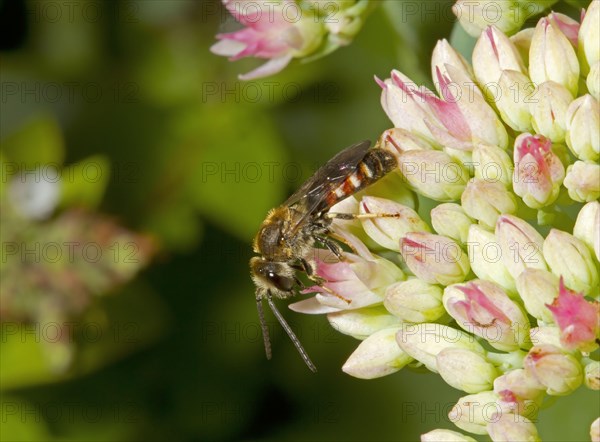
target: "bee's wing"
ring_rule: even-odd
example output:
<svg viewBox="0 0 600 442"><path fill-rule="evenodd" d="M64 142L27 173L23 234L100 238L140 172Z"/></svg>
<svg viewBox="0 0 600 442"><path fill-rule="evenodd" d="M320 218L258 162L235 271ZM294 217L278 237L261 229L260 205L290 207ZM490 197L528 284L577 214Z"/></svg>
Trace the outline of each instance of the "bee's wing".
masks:
<svg viewBox="0 0 600 442"><path fill-rule="evenodd" d="M305 182L284 204L285 206L300 205L305 215L296 224L300 224L317 209L323 209L322 204L330 191L334 189L351 173L355 170L359 162L363 159L371 144L369 140L365 140L348 147L336 155L324 165L316 171L314 175Z"/></svg>

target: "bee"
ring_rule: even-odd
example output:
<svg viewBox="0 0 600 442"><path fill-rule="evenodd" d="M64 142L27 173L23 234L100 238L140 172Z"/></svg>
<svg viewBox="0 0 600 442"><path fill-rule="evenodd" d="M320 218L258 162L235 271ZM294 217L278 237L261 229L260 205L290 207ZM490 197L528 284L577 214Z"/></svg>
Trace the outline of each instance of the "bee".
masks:
<svg viewBox="0 0 600 442"><path fill-rule="evenodd" d="M372 184L397 167L397 160L393 154L377 146L370 150L370 141L361 141L343 150L325 164L280 206L271 210L262 224L253 242L253 250L257 255L250 260L251 277L256 287L256 300L267 359L271 359L271 345L261 302L266 299L270 308L290 338L308 367L315 373L316 368L293 331L273 302L273 298L285 299L295 295L303 285L297 276L297 272L303 272L310 279L321 286L324 281L315 274L315 264L311 256L316 242L326 246L339 260L343 259L341 246L329 237L331 226L334 218L347 219L382 216L395 216L395 214L356 214L330 213L329 209L335 204ZM332 293L348 302L345 298Z"/></svg>

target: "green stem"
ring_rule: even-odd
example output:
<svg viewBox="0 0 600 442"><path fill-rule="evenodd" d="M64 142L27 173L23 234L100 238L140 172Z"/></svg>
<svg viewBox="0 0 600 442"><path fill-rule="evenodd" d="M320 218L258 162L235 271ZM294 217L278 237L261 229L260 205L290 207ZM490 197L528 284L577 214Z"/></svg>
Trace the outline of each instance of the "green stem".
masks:
<svg viewBox="0 0 600 442"><path fill-rule="evenodd" d="M501 353L489 352L486 357L490 361L495 365L504 373L511 370L523 367L523 361L528 352L517 350L512 352L506 353Z"/></svg>

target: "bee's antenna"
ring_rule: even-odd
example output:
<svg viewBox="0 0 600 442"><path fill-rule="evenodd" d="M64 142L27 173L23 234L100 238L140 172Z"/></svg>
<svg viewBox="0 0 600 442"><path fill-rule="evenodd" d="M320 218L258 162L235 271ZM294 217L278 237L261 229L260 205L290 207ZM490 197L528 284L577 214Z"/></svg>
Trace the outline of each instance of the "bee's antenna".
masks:
<svg viewBox="0 0 600 442"><path fill-rule="evenodd" d="M257 297L256 302L257 300L257 309L263 337L265 350L267 359L271 359L272 356L270 339L269 335L269 331L265 321L262 306L262 299Z"/></svg>
<svg viewBox="0 0 600 442"><path fill-rule="evenodd" d="M276 307L272 299L271 293L267 291L267 300L270 307L276 317L292 341L306 364L311 371L316 373L317 371L316 367L311 360L297 337L294 333L289 325ZM269 345L269 349L267 358L270 354L270 343ZM269 336L264 334L264 327L263 329L263 336ZM268 339L265 339L265 346L267 343ZM261 312L261 308L259 306L259 312ZM261 321L265 322L261 317Z"/></svg>

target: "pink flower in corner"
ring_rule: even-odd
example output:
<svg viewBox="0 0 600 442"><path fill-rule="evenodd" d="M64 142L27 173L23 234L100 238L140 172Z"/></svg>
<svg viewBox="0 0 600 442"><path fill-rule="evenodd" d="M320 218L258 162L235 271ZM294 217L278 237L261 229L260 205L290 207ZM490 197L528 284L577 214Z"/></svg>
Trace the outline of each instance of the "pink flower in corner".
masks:
<svg viewBox="0 0 600 442"><path fill-rule="evenodd" d="M243 80L249 80L274 74L284 69L293 57L302 55L313 50L321 43L322 33L319 24L304 12L299 20L291 20L288 16L295 13L298 8L292 0L273 1L257 0L222 0L224 5L237 21L246 27L234 32L215 35L219 41L211 47L211 51L218 55L229 56L231 61L250 56L270 60L249 73L239 76Z"/></svg>
<svg viewBox="0 0 600 442"><path fill-rule="evenodd" d="M561 276L559 286L559 294L552 304L547 306L554 316L557 323L561 331L561 342L567 349L578 349L582 351L593 351L598 345L597 341L600 336L600 303L596 301L587 301L582 294L571 290L565 287L563 279Z"/></svg>

